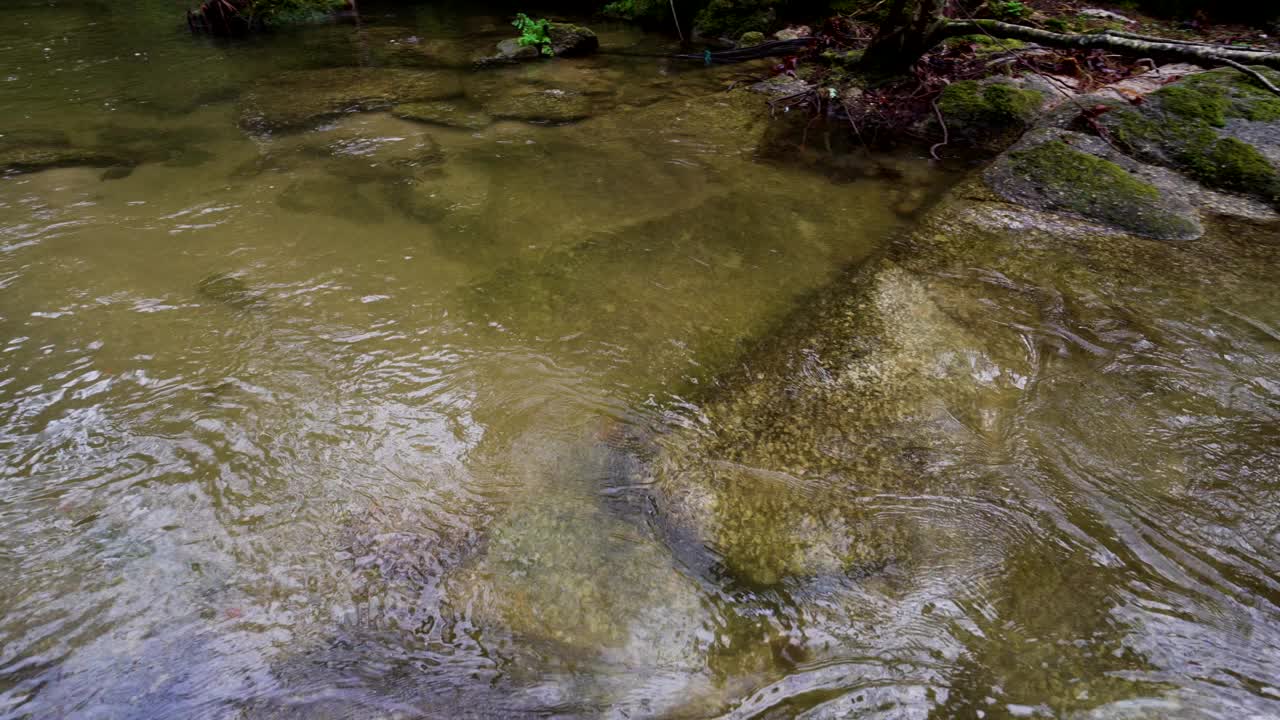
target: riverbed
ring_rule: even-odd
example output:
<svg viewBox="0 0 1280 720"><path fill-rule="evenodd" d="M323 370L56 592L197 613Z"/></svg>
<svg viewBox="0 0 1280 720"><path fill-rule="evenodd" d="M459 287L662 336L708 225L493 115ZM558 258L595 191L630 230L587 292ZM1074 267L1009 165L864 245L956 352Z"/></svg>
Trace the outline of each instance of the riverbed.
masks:
<svg viewBox="0 0 1280 720"><path fill-rule="evenodd" d="M911 253L907 236L960 176L931 165L926 151L826 157L821 133L763 147L768 108L740 87L769 74L768 64L713 68L670 58L671 38L600 23L600 55L479 68L472 62L512 33L504 10L421 4L364 5L361 23L320 24L228 43L190 36L175 2L10 2L0 13L0 141L80 154L64 166L0 176L0 659L0 718L728 717L1268 717L1280 710L1280 304L1271 290L1278 245L1266 232L1208 238L1194 252L1156 243L1044 281L1044 266L1013 277L996 244L962 279L914 275L891 292L954 281L988 290L898 317L896 351L913 379L884 373L883 394L846 399L863 435L843 442L891 450L896 470L784 460L773 447L830 458L839 442L805 431L791 400L833 382L804 352L823 345L821 318L887 253ZM795 505L857 503L837 529L866 540L835 563L739 555L704 526L656 469L704 462L768 496L742 505L745 529L771 548L811 517ZM898 390L960 367L992 389L962 402ZM955 339L947 366L916 361L920 348ZM937 434L900 431L925 406ZM1106 275L1127 262L1130 282L1106 283L1069 273ZM937 331L942 317L961 318L964 331ZM1197 269L1204 287L1175 285Z"/></svg>

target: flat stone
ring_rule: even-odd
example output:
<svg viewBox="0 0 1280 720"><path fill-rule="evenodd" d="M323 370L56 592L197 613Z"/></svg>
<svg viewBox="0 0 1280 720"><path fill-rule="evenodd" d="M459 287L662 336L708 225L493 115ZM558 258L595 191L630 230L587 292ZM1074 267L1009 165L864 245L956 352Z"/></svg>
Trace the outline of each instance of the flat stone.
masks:
<svg viewBox="0 0 1280 720"><path fill-rule="evenodd" d="M478 107L463 99L455 99L402 104L393 108L392 114L400 118L413 121L467 130L479 130L489 126L493 120Z"/></svg>
<svg viewBox="0 0 1280 720"><path fill-rule="evenodd" d="M242 127L258 131L271 131L300 129L344 113L383 110L402 103L448 99L463 94L459 74L446 70L418 70L391 68L336 68L287 72L261 81L248 92L242 102L240 121Z"/></svg>
<svg viewBox="0 0 1280 720"><path fill-rule="evenodd" d="M538 123L567 123L586 119L592 115L592 103L589 97L582 94L554 88L543 90L530 89L501 96L485 104L484 109L494 118L519 120Z"/></svg>

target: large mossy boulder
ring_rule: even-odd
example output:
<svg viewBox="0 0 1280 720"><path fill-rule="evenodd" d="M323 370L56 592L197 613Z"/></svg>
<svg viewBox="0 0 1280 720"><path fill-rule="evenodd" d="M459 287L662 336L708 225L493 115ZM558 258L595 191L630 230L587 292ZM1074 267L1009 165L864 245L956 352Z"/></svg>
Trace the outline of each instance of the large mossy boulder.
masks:
<svg viewBox="0 0 1280 720"><path fill-rule="evenodd" d="M1168 240L1190 240L1203 233L1196 211L1188 202L1137 174L1142 165L1112 150L1102 139L1071 132L1046 129L1031 132L993 164L984 175L986 182L1004 199L1038 209L1065 212L1139 235Z"/></svg>
<svg viewBox="0 0 1280 720"><path fill-rule="evenodd" d="M1156 91L1137 107L1117 103L1098 120L1117 144L1138 159L1184 172L1207 187L1251 195L1280 208L1280 100L1242 73L1228 68L1194 75ZM1280 82L1280 72L1255 67L1273 82Z"/></svg>
<svg viewBox="0 0 1280 720"><path fill-rule="evenodd" d="M398 104L454 98L463 94L459 74L446 70L418 70L391 68L357 68L349 67L288 72L264 79L247 92L241 103L240 122L243 128L262 132L301 129L346 113L387 109Z"/></svg>

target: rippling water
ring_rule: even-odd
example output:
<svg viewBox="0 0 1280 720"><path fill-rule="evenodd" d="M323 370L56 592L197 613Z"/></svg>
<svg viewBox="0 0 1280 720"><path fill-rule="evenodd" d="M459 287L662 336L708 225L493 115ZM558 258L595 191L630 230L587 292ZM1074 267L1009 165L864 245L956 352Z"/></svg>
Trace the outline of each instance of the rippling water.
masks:
<svg viewBox="0 0 1280 720"><path fill-rule="evenodd" d="M915 158L866 158L836 180L802 167L755 158L721 92L758 69L689 69L659 58L664 40L603 26L604 56L516 68L456 71L468 99L535 87L591 97L591 118L565 125L504 119L469 129L420 124L383 112L341 114L303 132L242 130L246 89L292 69L429 64L414 48L471 54L507 33L502 15L411 4L368 9L369 26L323 26L226 46L188 37L174 2L8 2L0 12L0 140L46 136L139 159L134 169L71 167L0 177L0 717L54 717L1218 717L1280 717L1280 304L1274 296L1275 236L1256 233L1114 257L1094 247L1099 270L1049 260L1014 278L998 248L949 274L918 271L919 281L959 299L941 312L965 319L967 333L933 334L928 316L903 317L903 334L947 343L985 389L971 399L946 398L945 441L922 451L921 477L878 486L848 466L803 478L763 449L713 449L717 472L820 504L831 488L867 507L867 523L921 527L923 551L848 571L762 584L733 576L730 550L673 532L649 474L671 436L717 434L721 408L777 354L824 346L803 321L843 272L880 253L948 179ZM775 406L831 385L840 368L799 363ZM758 438L806 437L784 418ZM882 418L882 402L857 400L848 414ZM873 448L902 442L887 434L843 440ZM835 458L835 439L800 449Z"/></svg>

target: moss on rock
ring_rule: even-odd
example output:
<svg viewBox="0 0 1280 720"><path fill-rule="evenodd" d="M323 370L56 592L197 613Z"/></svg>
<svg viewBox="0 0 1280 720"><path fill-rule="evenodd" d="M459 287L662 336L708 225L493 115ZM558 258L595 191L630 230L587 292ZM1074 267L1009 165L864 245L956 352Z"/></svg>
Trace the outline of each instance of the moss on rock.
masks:
<svg viewBox="0 0 1280 720"><path fill-rule="evenodd" d="M1250 78L1231 68L1195 75L1153 93L1149 102L1137 107L1118 107L1102 115L1100 121L1114 139L1128 152L1141 159L1182 171L1209 187L1255 195L1276 204L1280 202L1280 171L1275 158L1280 156L1280 128L1273 127L1280 122L1280 99L1254 84ZM1280 72L1258 69L1274 81L1280 82Z"/></svg>
<svg viewBox="0 0 1280 720"><path fill-rule="evenodd" d="M1040 209L1064 211L1138 234L1163 239L1192 239L1202 233L1191 208L1164 197L1155 186L1135 176L1116 163L1070 146L1060 138L1049 140L1012 151L998 161L986 175L997 193L1009 200Z"/></svg>
<svg viewBox="0 0 1280 720"><path fill-rule="evenodd" d="M939 97L938 106L953 137L983 144L998 144L1009 140L1027 128L1043 104L1045 98L1039 91L1020 88L1006 82L960 81L947 86Z"/></svg>
<svg viewBox="0 0 1280 720"><path fill-rule="evenodd" d="M599 41L597 36L591 29L578 25L563 23L550 23L547 28L547 34L550 40L552 51L555 56L575 56L593 53L599 48Z"/></svg>

